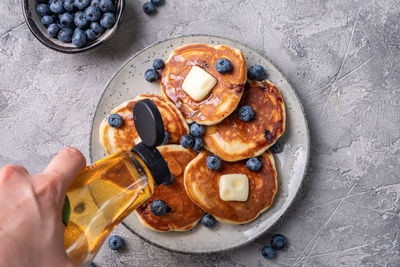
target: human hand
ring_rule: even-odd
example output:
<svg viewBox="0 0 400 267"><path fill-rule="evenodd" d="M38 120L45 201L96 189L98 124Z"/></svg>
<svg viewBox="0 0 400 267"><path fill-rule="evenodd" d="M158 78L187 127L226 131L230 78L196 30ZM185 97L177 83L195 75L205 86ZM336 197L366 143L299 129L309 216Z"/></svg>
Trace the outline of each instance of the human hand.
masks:
<svg viewBox="0 0 400 267"><path fill-rule="evenodd" d="M6 165L0 169L0 266L10 267L15 266L73 266L65 252L64 243L64 226L62 222L62 209L67 189L79 172L85 165L85 159L79 151L73 148L66 148L55 157L41 174L30 175L24 167L17 165Z"/></svg>

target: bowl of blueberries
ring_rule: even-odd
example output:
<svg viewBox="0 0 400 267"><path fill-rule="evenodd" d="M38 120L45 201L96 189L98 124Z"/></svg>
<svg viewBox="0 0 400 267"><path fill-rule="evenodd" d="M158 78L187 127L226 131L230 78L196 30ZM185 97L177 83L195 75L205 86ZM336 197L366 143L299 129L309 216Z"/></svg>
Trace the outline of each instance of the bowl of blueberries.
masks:
<svg viewBox="0 0 400 267"><path fill-rule="evenodd" d="M68 53L79 53L94 48L109 39L117 30L121 20L124 9L124 0L22 0L23 11L26 22L33 35L42 43L48 47L59 52Z"/></svg>

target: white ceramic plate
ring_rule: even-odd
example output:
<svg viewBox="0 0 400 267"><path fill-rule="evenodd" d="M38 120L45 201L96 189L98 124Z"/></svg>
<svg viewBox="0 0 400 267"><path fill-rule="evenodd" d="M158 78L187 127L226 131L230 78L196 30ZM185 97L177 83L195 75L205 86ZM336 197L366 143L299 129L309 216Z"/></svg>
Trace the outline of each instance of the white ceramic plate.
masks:
<svg viewBox="0 0 400 267"><path fill-rule="evenodd" d="M166 249L183 253L206 253L219 252L231 249L247 244L262 234L276 222L287 209L295 197L300 187L305 174L309 157L309 136L307 124L302 106L294 90L283 74L270 60L248 47L239 43L219 37L199 35L190 35L171 39L152 45L136 54L119 69L107 86L98 104L93 121L90 150L90 155L92 162L101 159L106 155L98 140L98 132L100 121L117 105L142 93L160 93L160 87L158 83L149 83L144 80L144 71L152 67L152 60L156 58L167 59L172 50L184 44L197 43L202 43L214 45L223 44L236 48L241 49L246 59L248 66L259 64L265 67L268 73L268 79L278 86L285 101L287 116L287 126L284 134L279 141L284 144L284 152L274 155L278 174L278 190L272 206L255 220L250 223L236 226L218 223L214 229L208 229L200 224L190 231L184 232L177 232L161 233L150 230L142 226L134 213L129 216L124 220L124 224L137 235L143 239L155 245Z"/></svg>

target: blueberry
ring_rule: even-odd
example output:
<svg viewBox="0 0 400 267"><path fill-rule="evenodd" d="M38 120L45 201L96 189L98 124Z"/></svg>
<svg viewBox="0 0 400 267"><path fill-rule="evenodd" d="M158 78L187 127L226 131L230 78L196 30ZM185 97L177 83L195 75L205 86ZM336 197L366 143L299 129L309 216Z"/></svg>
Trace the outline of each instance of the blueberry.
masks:
<svg viewBox="0 0 400 267"><path fill-rule="evenodd" d="M145 72L144 76L146 80L146 81L150 82L154 82L158 80L160 77L159 73L155 70L153 69L149 69Z"/></svg>
<svg viewBox="0 0 400 267"><path fill-rule="evenodd" d="M38 6L37 4L36 10L38 14L38 15L42 17L46 15L50 15L51 13L49 5L43 4L39 4Z"/></svg>
<svg viewBox="0 0 400 267"><path fill-rule="evenodd" d="M185 135L181 137L180 142L181 146L183 146L185 148L189 148L193 147L194 143L194 139L193 136L189 135Z"/></svg>
<svg viewBox="0 0 400 267"><path fill-rule="evenodd" d="M74 23L78 28L82 29L86 27L88 23L88 21L85 15L86 14L81 11L79 11L75 13L74 18Z"/></svg>
<svg viewBox="0 0 400 267"><path fill-rule="evenodd" d="M91 263L90 263L89 267L96 267L96 266L93 262Z"/></svg>
<svg viewBox="0 0 400 267"><path fill-rule="evenodd" d="M118 128L122 126L123 122L123 121L122 117L118 114L111 114L108 119L108 122L111 127Z"/></svg>
<svg viewBox="0 0 400 267"><path fill-rule="evenodd" d="M218 72L221 73L226 73L231 71L232 69L232 64L229 60L225 58L221 58L215 63L215 67Z"/></svg>
<svg viewBox="0 0 400 267"><path fill-rule="evenodd" d="M36 2L40 3L44 3L44 4L48 3L48 0L36 0Z"/></svg>
<svg viewBox="0 0 400 267"><path fill-rule="evenodd" d="M100 8L102 12L106 13L107 12L113 12L114 10L114 6L112 1L110 0L100 0L99 8Z"/></svg>
<svg viewBox="0 0 400 267"><path fill-rule="evenodd" d="M269 149L270 152L275 154L280 153L283 151L283 147L280 143L279 141L278 141L274 143Z"/></svg>
<svg viewBox="0 0 400 267"><path fill-rule="evenodd" d="M104 13L100 20L100 25L105 28L110 28L115 24L116 18L115 20L115 15L112 13Z"/></svg>
<svg viewBox="0 0 400 267"><path fill-rule="evenodd" d="M59 41L66 43L70 43L72 41L73 31L71 28L66 27L62 27L58 33L58 35L57 36Z"/></svg>
<svg viewBox="0 0 400 267"><path fill-rule="evenodd" d="M124 241L121 236L116 235L112 235L108 240L108 244L111 249L113 250L117 250L121 249L124 245L125 242Z"/></svg>
<svg viewBox="0 0 400 267"><path fill-rule="evenodd" d="M216 222L215 218L211 215L207 213L203 215L201 219L201 223L205 226L208 227L212 227L214 226Z"/></svg>
<svg viewBox="0 0 400 267"><path fill-rule="evenodd" d="M68 28L74 27L74 17L71 13L67 12L60 15L59 16L59 20L61 24L65 27L70 27Z"/></svg>
<svg viewBox="0 0 400 267"><path fill-rule="evenodd" d="M92 29L94 33L95 31L95 33L100 35L100 34L104 33L105 29L106 28L104 28L97 22L92 22L90 25L91 31Z"/></svg>
<svg viewBox="0 0 400 267"><path fill-rule="evenodd" d="M64 12L63 1L64 0L51 0L50 3L50 11L56 14L60 14Z"/></svg>
<svg viewBox="0 0 400 267"><path fill-rule="evenodd" d="M54 22L54 17L52 16L46 15L41 18L41 23L42 23L44 27L48 28L50 24L53 24Z"/></svg>
<svg viewBox="0 0 400 267"><path fill-rule="evenodd" d="M65 11L72 12L75 10L74 1L76 0L64 0L63 6L65 10Z"/></svg>
<svg viewBox="0 0 400 267"><path fill-rule="evenodd" d="M255 114L254 111L251 106L245 105L247 106L241 106L238 111L238 116L240 120L247 122L253 119Z"/></svg>
<svg viewBox="0 0 400 267"><path fill-rule="evenodd" d="M200 137L195 137L194 140L193 150L197 151L195 152L200 152L201 150L204 146L204 142L202 138Z"/></svg>
<svg viewBox="0 0 400 267"><path fill-rule="evenodd" d="M221 159L216 155L209 155L207 158L206 163L207 167L212 170L216 170L220 169L221 165Z"/></svg>
<svg viewBox="0 0 400 267"><path fill-rule="evenodd" d="M85 32L87 40L87 41L91 42L89 41L94 41L96 39L96 35L93 30L89 29L88 28Z"/></svg>
<svg viewBox="0 0 400 267"><path fill-rule="evenodd" d="M56 23L52 23L54 24L50 24L47 30L49 36L53 38L55 38L56 37L58 33L60 28L59 27Z"/></svg>
<svg viewBox="0 0 400 267"><path fill-rule="evenodd" d="M168 144L169 138L169 133L165 131L164 134L164 138L162 142L162 145L164 145Z"/></svg>
<svg viewBox="0 0 400 267"><path fill-rule="evenodd" d="M159 58L156 58L153 62L153 67L155 70L159 70L164 68L165 64L163 60Z"/></svg>
<svg viewBox="0 0 400 267"><path fill-rule="evenodd" d="M250 80L255 80L260 81L264 79L266 75L265 71L263 67L259 65L254 65L248 69L247 75Z"/></svg>
<svg viewBox="0 0 400 267"><path fill-rule="evenodd" d="M160 216L166 213L167 211L167 205L164 201L160 200L154 200L150 205L150 210L154 215L159 216Z"/></svg>
<svg viewBox="0 0 400 267"><path fill-rule="evenodd" d="M91 0L91 4L89 5L99 7L100 5L100 0Z"/></svg>
<svg viewBox="0 0 400 267"><path fill-rule="evenodd" d="M255 158L249 158L246 162L246 167L250 170L256 172L260 170L262 166L262 164L260 160L254 157Z"/></svg>
<svg viewBox="0 0 400 267"><path fill-rule="evenodd" d="M192 123L194 124L191 124L190 129L190 134L193 134L191 135L199 137L202 136L204 133L204 127L196 123Z"/></svg>
<svg viewBox="0 0 400 267"><path fill-rule="evenodd" d="M75 0L74 2L75 8L76 6L79 10L83 10L90 5L91 0Z"/></svg>
<svg viewBox="0 0 400 267"><path fill-rule="evenodd" d="M151 0L151 3L156 6L160 6L164 4L165 1L163 0Z"/></svg>
<svg viewBox="0 0 400 267"><path fill-rule="evenodd" d="M278 234L274 236L273 235L271 242L271 247L276 250L281 250L286 246L287 242L286 238L282 235Z"/></svg>
<svg viewBox="0 0 400 267"><path fill-rule="evenodd" d="M80 47L84 46L86 44L87 40L87 39L86 35L84 31L78 28L76 28L72 38L72 42L75 46Z"/></svg>
<svg viewBox="0 0 400 267"><path fill-rule="evenodd" d="M264 246L261 251L262 255L267 259L274 259L275 257L275 251L272 247L268 246Z"/></svg>
<svg viewBox="0 0 400 267"><path fill-rule="evenodd" d="M150 2L146 2L145 4L144 2L143 9L143 10L146 14L151 15L155 13L156 11L154 4L153 4Z"/></svg>
<svg viewBox="0 0 400 267"><path fill-rule="evenodd" d="M87 20L93 22L93 21L97 21L99 20L101 16L101 12L99 8L94 6L90 6L85 9L85 15Z"/></svg>

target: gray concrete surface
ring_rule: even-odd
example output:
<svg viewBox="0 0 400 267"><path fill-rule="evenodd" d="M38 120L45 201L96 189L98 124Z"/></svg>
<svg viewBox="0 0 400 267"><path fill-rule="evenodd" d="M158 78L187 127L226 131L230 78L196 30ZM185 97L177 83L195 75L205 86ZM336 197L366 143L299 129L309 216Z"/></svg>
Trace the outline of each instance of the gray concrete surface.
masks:
<svg viewBox="0 0 400 267"><path fill-rule="evenodd" d="M51 51L37 41L24 23L19 0L0 1L0 165L13 162L25 165L32 172L39 172L61 148L71 145L81 149L88 157L90 125L96 104L107 82L120 65L132 55L149 44L177 35L201 33L223 36L245 43L269 57L285 72L301 98L308 118L312 142L312 151L309 171L297 200L287 213L270 231L248 246L228 253L211 255L193 256L171 253L145 243L119 225L114 231L128 239L127 249L117 254L104 246L95 260L97 266L364 266L400 266L400 260L400 64L400 4L399 0L327 1L255 1L237 0L233 1L167 0L156 16L150 17L141 12L143 1L128 1L123 24L116 36L102 47L81 55L65 55ZM273 233L281 233L287 236L290 246L272 261L265 260L260 254L261 247L268 243Z"/></svg>

